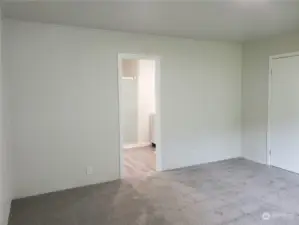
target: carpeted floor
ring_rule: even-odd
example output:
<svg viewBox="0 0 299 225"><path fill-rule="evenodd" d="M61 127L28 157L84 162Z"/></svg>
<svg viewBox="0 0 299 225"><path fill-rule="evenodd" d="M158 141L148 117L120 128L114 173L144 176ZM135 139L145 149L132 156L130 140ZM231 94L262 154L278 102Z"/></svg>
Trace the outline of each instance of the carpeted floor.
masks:
<svg viewBox="0 0 299 225"><path fill-rule="evenodd" d="M275 168L271 168L242 159L233 159L224 161L159 173L141 180L117 181L59 192L13 201L9 225L218 225L236 225L279 224L283 225L290 224L299 225L299 175Z"/></svg>

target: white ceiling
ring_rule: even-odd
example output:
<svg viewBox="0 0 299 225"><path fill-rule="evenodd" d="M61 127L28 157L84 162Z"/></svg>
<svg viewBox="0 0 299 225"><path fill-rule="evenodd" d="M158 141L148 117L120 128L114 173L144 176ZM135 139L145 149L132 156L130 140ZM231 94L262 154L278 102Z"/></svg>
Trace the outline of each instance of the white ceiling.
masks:
<svg viewBox="0 0 299 225"><path fill-rule="evenodd" d="M2 8L4 17L23 20L79 26L104 29L163 35L171 36L184 37L196 39L242 41L262 38L283 33L299 31L299 0L283 0L279 1L271 0L213 0L207 1L199 0L191 2L166 1L168 2L148 1L131 2L121 1L106 2L100 1L96 2L60 1L53 2L53 1L20 2L14 2L8 1L2 4Z"/></svg>

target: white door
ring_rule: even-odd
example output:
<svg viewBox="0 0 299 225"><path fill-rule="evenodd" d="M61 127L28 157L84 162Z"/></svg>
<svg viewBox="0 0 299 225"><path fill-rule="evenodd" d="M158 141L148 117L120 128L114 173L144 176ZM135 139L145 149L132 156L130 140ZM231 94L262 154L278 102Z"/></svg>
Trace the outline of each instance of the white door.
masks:
<svg viewBox="0 0 299 225"><path fill-rule="evenodd" d="M299 56L293 56L291 57L287 57L275 59L272 60L271 92L269 112L270 120L270 137L271 159L271 165L294 172L299 173Z"/></svg>

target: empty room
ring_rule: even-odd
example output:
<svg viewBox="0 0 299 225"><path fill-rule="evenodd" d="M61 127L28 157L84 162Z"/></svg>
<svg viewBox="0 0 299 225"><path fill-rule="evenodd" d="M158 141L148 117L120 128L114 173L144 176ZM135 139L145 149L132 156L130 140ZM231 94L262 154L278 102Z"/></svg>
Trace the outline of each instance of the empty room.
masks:
<svg viewBox="0 0 299 225"><path fill-rule="evenodd" d="M1 1L0 71L0 225L254 225L258 224L273 225L299 224L299 2L295 0L233 0L159 1L13 1Z"/></svg>

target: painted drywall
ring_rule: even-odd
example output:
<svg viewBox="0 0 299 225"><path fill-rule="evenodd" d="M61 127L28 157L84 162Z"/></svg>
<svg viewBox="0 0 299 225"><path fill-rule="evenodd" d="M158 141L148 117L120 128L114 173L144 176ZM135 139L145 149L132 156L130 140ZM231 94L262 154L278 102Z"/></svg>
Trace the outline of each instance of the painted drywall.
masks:
<svg viewBox="0 0 299 225"><path fill-rule="evenodd" d="M8 133L7 134L5 127L6 127L5 118L6 120L5 113L5 106L6 104L4 92L4 84L1 53L0 55L0 225L6 225L8 222L8 218L10 209L11 199L11 191L10 193L11 188L10 183L11 183L10 159L9 155L8 148L6 141ZM1 8L0 10L0 53L2 48L2 27L1 12Z"/></svg>
<svg viewBox="0 0 299 225"><path fill-rule="evenodd" d="M266 151L267 143L267 126L268 94L268 85L269 63L269 57L273 55L299 51L299 34L288 35L280 36L275 38L249 42L244 43L243 48L243 64L242 87L242 155L247 158L262 163L267 163L267 157Z"/></svg>
<svg viewBox="0 0 299 225"><path fill-rule="evenodd" d="M8 20L4 20L4 54L5 62L4 73L8 80L10 108L12 145L14 197L20 197L116 179L120 177L119 159L118 98L117 53L137 53L161 56L161 149L162 169L168 169L182 167L240 156L241 152L241 70L242 58L242 47L239 43L223 42L197 41L185 39L133 34L55 25ZM85 170L87 165L93 166L94 174L87 176Z"/></svg>
<svg viewBox="0 0 299 225"><path fill-rule="evenodd" d="M155 60L139 60L139 65L138 88L138 139L139 143L150 143L151 139L150 124L150 115L155 112Z"/></svg>
<svg viewBox="0 0 299 225"><path fill-rule="evenodd" d="M126 77L135 78L138 76L139 71L139 64L138 60L134 59L122 59L121 66L122 64L122 77Z"/></svg>
<svg viewBox="0 0 299 225"><path fill-rule="evenodd" d="M137 105L138 99L138 88L137 79L125 79L121 80L122 84L122 88L121 89L122 93L121 98L122 96L122 108L121 112L122 120L122 132L123 142L124 146L138 143L138 103Z"/></svg>
<svg viewBox="0 0 299 225"><path fill-rule="evenodd" d="M151 139L150 134L150 115L155 112L155 91L154 87L155 83L155 60L122 60L122 76L128 78L135 78L133 79L122 79L122 87L121 89L122 93L121 98L122 96L122 119L123 123L122 127L123 141L124 146L134 144L149 144Z"/></svg>

